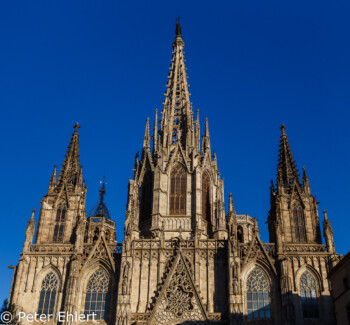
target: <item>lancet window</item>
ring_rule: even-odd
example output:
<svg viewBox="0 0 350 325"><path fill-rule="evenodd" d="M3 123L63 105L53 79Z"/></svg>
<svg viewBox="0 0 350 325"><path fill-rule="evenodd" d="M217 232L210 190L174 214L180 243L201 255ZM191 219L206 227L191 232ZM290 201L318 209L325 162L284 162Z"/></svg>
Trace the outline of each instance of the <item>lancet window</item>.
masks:
<svg viewBox="0 0 350 325"><path fill-rule="evenodd" d="M140 223L141 223L150 219L151 217L152 212L153 194L153 182L152 171L149 170L145 173L140 191Z"/></svg>
<svg viewBox="0 0 350 325"><path fill-rule="evenodd" d="M304 215L302 207L300 203L294 203L292 210L292 223L294 231L294 238L296 242L305 242L306 240L305 228Z"/></svg>
<svg viewBox="0 0 350 325"><path fill-rule="evenodd" d="M64 227L66 216L66 207L63 205L61 205L57 210L55 224L53 237L53 241L56 242L62 242L63 240L64 231Z"/></svg>
<svg viewBox="0 0 350 325"><path fill-rule="evenodd" d="M185 212L186 202L186 174L185 170L183 166L178 164L173 167L171 172L170 189L170 215L185 215L186 211Z"/></svg>
<svg viewBox="0 0 350 325"><path fill-rule="evenodd" d="M211 218L210 199L210 178L207 172L204 172L202 176L202 213L203 219L209 223L211 222Z"/></svg>

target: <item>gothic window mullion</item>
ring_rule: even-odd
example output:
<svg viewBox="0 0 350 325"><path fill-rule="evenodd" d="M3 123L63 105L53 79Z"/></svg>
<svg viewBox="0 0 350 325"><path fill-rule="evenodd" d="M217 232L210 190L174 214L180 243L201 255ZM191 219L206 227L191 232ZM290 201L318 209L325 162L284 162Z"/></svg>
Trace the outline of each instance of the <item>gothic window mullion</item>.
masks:
<svg viewBox="0 0 350 325"><path fill-rule="evenodd" d="M302 310L304 318L318 318L318 310L317 289L317 285L315 277L311 273L310 271L305 271L300 278L300 291Z"/></svg>
<svg viewBox="0 0 350 325"><path fill-rule="evenodd" d="M259 267L255 267L248 277L246 287L247 309L248 319L270 319L270 296L271 286L269 280L263 270Z"/></svg>
<svg viewBox="0 0 350 325"><path fill-rule="evenodd" d="M170 207L169 211L170 215L185 215L186 213L185 209L186 205L186 173L183 167L179 163L173 167L171 172L170 181L170 197L169 199L170 203Z"/></svg>

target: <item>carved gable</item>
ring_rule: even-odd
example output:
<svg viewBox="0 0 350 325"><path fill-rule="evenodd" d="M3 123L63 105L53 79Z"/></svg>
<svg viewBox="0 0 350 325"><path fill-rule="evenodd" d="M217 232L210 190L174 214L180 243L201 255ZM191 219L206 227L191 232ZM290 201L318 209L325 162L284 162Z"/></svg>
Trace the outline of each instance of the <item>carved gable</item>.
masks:
<svg viewBox="0 0 350 325"><path fill-rule="evenodd" d="M207 317L197 291L195 287L188 268L180 250L175 260L173 266L157 300L150 320L150 324L166 324L178 322L190 321L194 322L199 321L206 321Z"/></svg>

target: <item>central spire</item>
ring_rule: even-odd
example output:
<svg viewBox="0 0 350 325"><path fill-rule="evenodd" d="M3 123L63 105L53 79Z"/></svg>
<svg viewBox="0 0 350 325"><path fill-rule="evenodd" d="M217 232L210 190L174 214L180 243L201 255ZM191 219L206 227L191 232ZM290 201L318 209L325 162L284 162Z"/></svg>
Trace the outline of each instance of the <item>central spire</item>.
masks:
<svg viewBox="0 0 350 325"><path fill-rule="evenodd" d="M164 109L162 113L162 116L160 132L160 140L159 144L164 147L170 147L179 142L186 152L189 147L193 147L194 137L193 133L194 129L193 124L193 117L192 106L190 100L190 94L188 90L187 76L186 71L184 55L184 43L181 34L182 29L178 19L176 23L175 35L176 34L173 44L173 54L169 71L167 89L165 93Z"/></svg>

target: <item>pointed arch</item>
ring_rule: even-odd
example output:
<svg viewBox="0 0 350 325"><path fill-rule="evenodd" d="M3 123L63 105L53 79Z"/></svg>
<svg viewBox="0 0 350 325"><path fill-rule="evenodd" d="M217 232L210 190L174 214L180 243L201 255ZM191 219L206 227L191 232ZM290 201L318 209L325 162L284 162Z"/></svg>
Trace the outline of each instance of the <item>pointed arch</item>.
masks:
<svg viewBox="0 0 350 325"><path fill-rule="evenodd" d="M150 168L149 168L145 171L139 193L139 203L140 201L139 210L139 224L141 225L142 223L151 219L152 214L153 194L153 174Z"/></svg>
<svg viewBox="0 0 350 325"><path fill-rule="evenodd" d="M67 206L65 202L61 202L58 206L56 213L54 230L53 235L53 241L56 242L62 242L64 238L64 232L66 217L67 210Z"/></svg>
<svg viewBox="0 0 350 325"><path fill-rule="evenodd" d="M304 217L304 213L302 205L300 201L295 201L292 203L291 220L291 226L293 230L292 231L294 235L294 241L297 242L306 242L305 221Z"/></svg>
<svg viewBox="0 0 350 325"><path fill-rule="evenodd" d="M58 277L56 273L50 270L45 276L41 282L40 292L37 313L40 315L47 315L47 317L51 318L55 311L56 302L57 294L59 290L59 281Z"/></svg>
<svg viewBox="0 0 350 325"><path fill-rule="evenodd" d="M247 315L248 319L271 319L271 312L270 308L271 304L271 281L267 273L263 269L261 266L255 265L250 271L247 276L245 283L246 297L246 301Z"/></svg>
<svg viewBox="0 0 350 325"><path fill-rule="evenodd" d="M186 179L187 177L185 169L179 162L172 168L170 175L170 196L169 198L170 204L169 215L186 215Z"/></svg>
<svg viewBox="0 0 350 325"><path fill-rule="evenodd" d="M207 171L204 171L202 175L202 214L203 220L204 220L210 224L211 222L211 203L210 205L211 184L210 177Z"/></svg>
<svg viewBox="0 0 350 325"><path fill-rule="evenodd" d="M300 275L299 284L300 293L303 318L318 318L319 316L318 305L319 287L317 279L312 271L306 268L302 274Z"/></svg>
<svg viewBox="0 0 350 325"><path fill-rule="evenodd" d="M107 272L103 267L98 267L90 276L86 288L84 306L84 315L90 315L95 312L95 320L99 320L106 319L107 309L108 297L110 290L111 281L109 272Z"/></svg>

